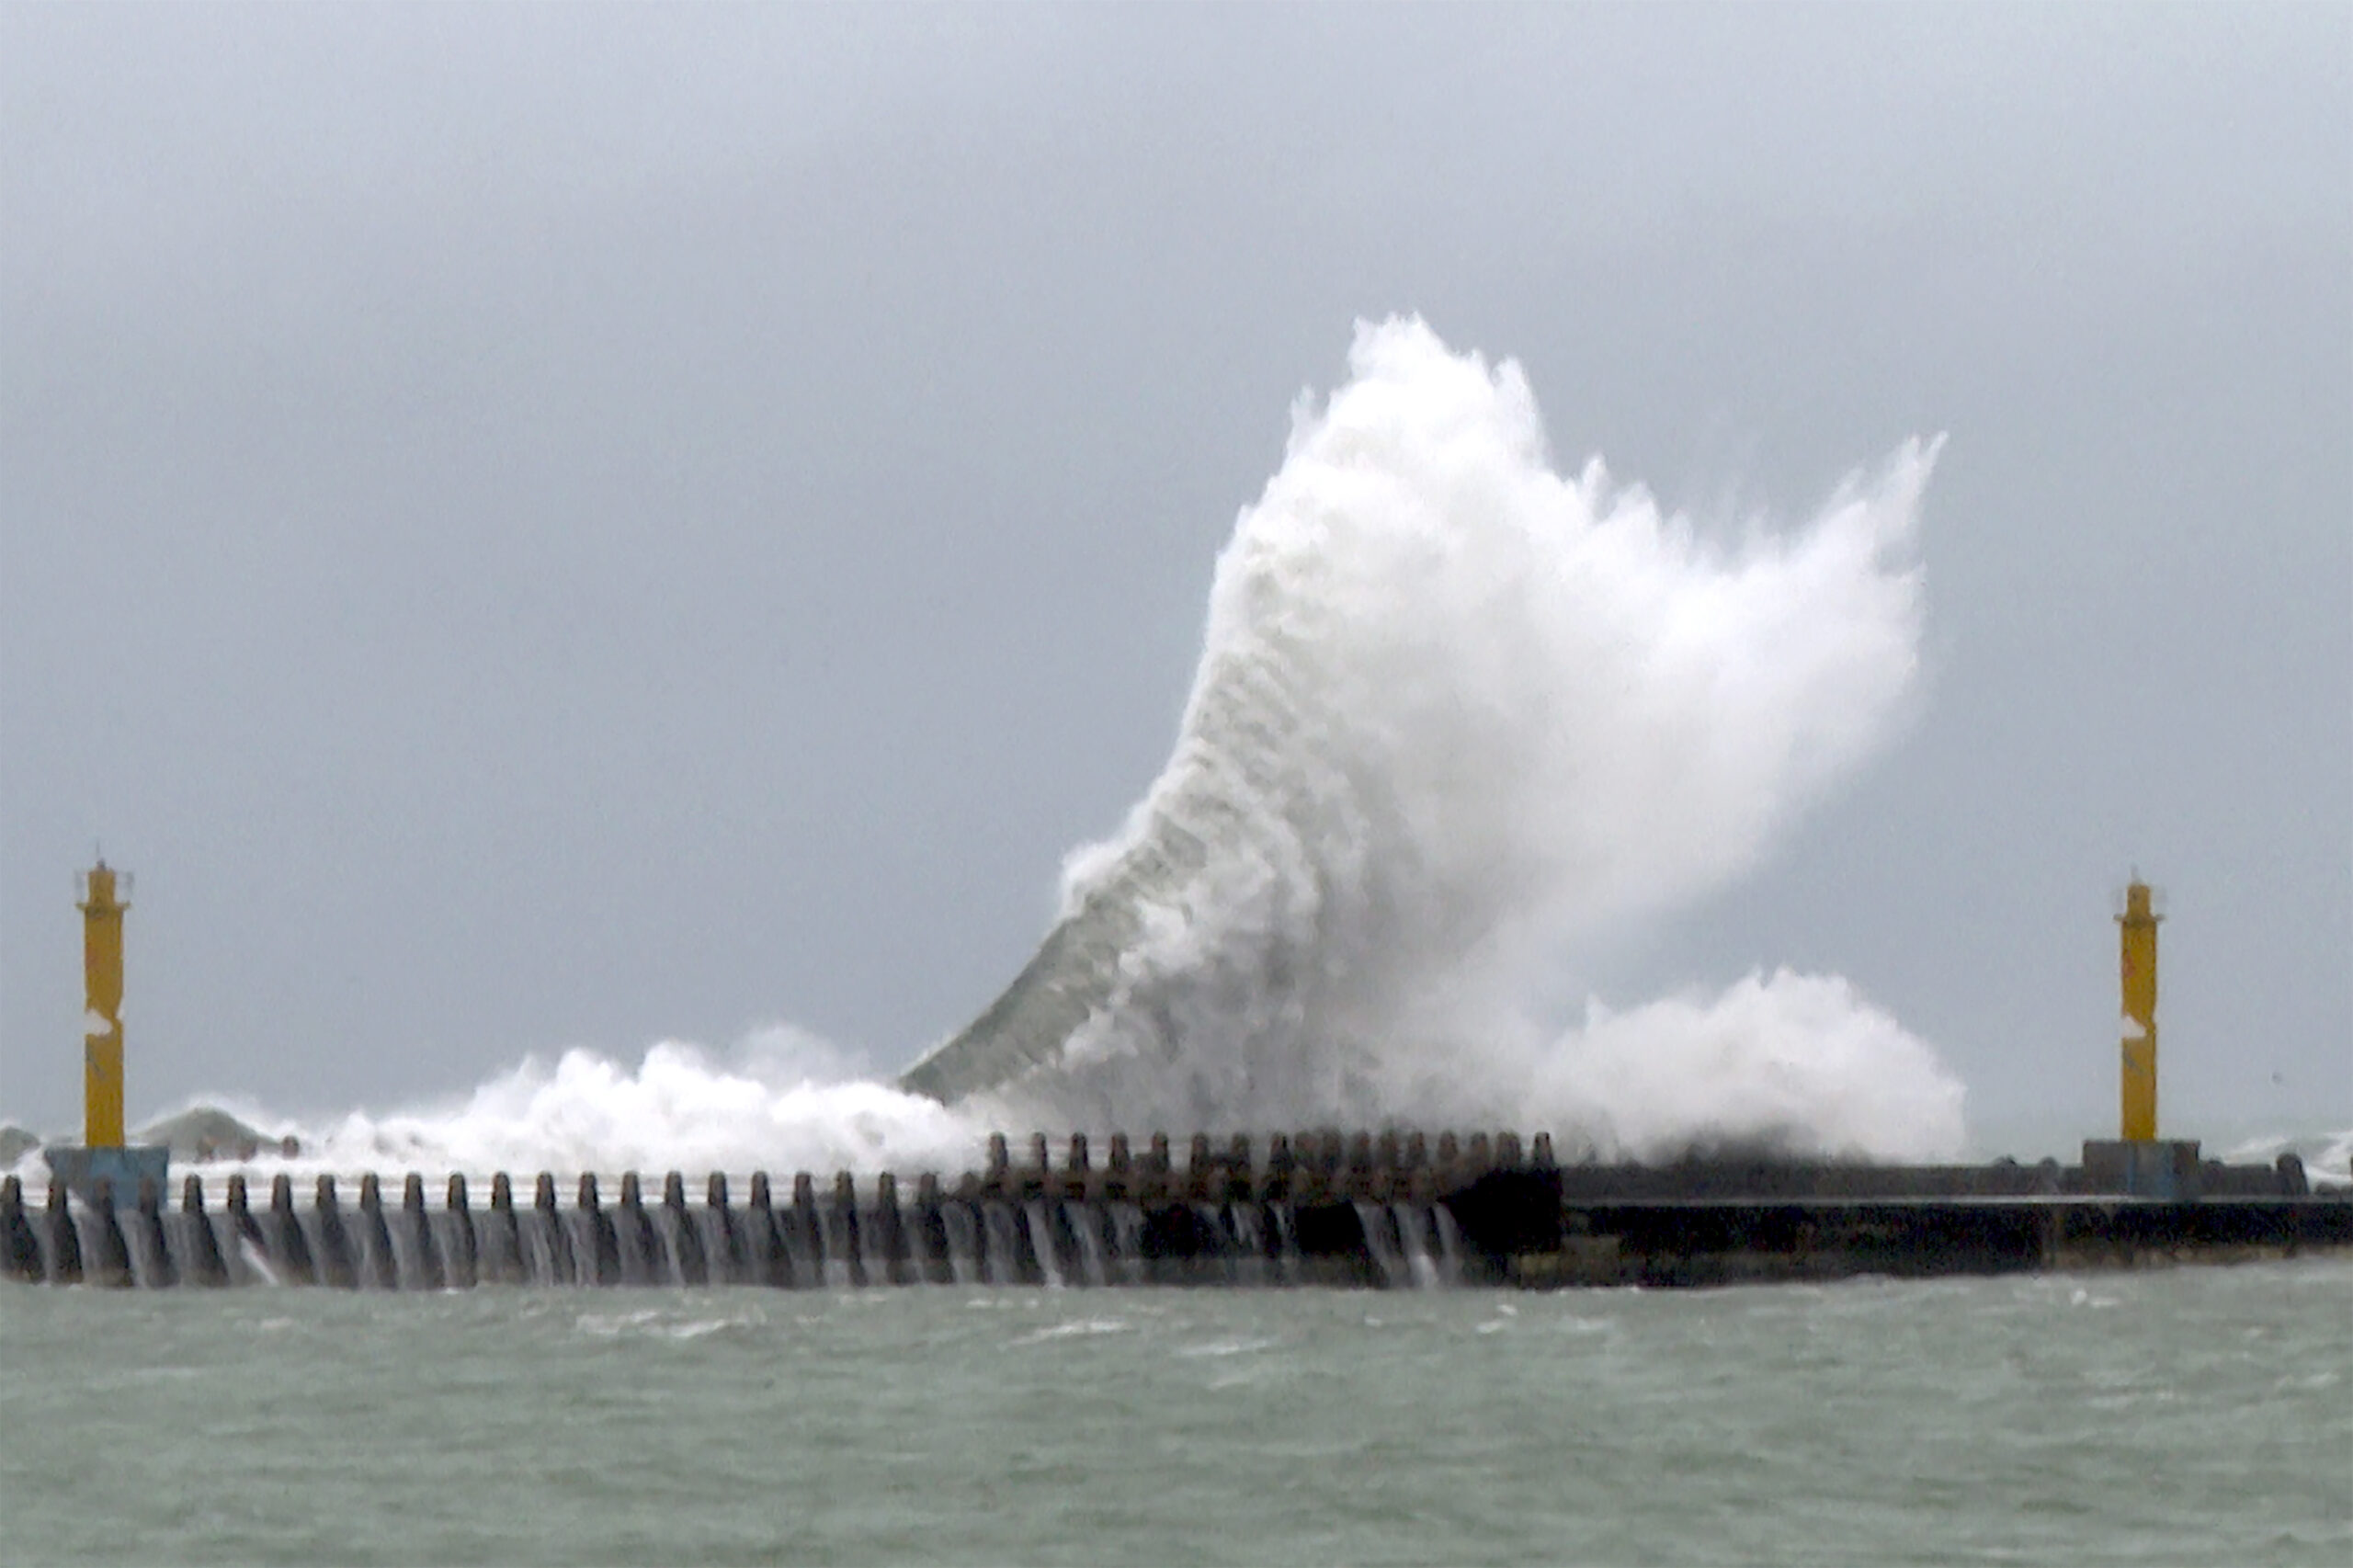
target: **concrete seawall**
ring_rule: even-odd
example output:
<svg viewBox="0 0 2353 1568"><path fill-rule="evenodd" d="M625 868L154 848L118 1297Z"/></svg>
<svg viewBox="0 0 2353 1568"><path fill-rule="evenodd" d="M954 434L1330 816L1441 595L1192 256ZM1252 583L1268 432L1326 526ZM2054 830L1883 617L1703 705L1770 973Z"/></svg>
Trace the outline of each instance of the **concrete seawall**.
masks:
<svg viewBox="0 0 2353 1568"><path fill-rule="evenodd" d="M1558 1165L1546 1136L1311 1132L1192 1140L1180 1159L1157 1133L1138 1149L1115 1135L1098 1164L1084 1136L1068 1139L1058 1161L1040 1134L1017 1157L1003 1137L992 1139L985 1168L955 1178L795 1175L781 1191L757 1172L737 1191L719 1174L694 1186L670 1172L654 1190L628 1172L608 1192L595 1176L537 1175L523 1191L503 1172L476 1192L462 1176L404 1176L395 1196L374 1176L273 1180L266 1193L234 1175L216 1196L190 1175L172 1204L153 1186L85 1202L56 1186L35 1204L14 1176L0 1183L0 1272L20 1282L154 1288L275 1284L428 1291L494 1286L741 1286L833 1290L892 1285L1047 1286L1191 1285L1343 1287L1682 1285L2226 1261L2353 1248L2353 1192L2312 1193L2292 1155L2268 1166L2193 1165L2179 1193L2157 1199L2117 1191L2097 1163L1897 1167L1725 1155L1653 1166Z"/></svg>

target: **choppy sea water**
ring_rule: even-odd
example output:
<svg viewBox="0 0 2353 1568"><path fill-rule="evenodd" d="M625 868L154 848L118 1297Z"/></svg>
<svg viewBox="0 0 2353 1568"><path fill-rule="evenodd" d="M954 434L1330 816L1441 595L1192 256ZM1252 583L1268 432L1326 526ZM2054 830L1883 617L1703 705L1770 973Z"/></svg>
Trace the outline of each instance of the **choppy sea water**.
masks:
<svg viewBox="0 0 2353 1568"><path fill-rule="evenodd" d="M6 1560L28 1562L2319 1562L2353 1561L2353 1261L2311 1260L2267 1267L1655 1293L887 1290L858 1292L490 1290L419 1297L295 1290L123 1292L0 1289Z"/></svg>

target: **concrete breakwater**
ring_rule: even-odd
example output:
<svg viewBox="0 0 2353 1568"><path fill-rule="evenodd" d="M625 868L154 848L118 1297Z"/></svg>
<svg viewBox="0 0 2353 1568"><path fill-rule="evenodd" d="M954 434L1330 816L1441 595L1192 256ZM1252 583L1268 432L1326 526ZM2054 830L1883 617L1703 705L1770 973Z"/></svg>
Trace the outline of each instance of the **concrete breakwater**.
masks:
<svg viewBox="0 0 2353 1568"><path fill-rule="evenodd" d="M595 1176L537 1175L526 1193L501 1172L481 1203L463 1177L404 1176L396 1199L369 1174L348 1199L335 1176L274 1177L265 1196L233 1175L216 1204L199 1176L184 1177L176 1208L152 1182L125 1196L102 1187L85 1201L58 1184L35 1206L14 1176L0 1183L0 1270L18 1281L142 1287L272 1284L404 1290L517 1286L762 1286L767 1287L1235 1285L1404 1288L1453 1285L1695 1285L1876 1273L1915 1275L2278 1256L2353 1246L2353 1193L2311 1193L2292 1155L2269 1167L2193 1162L2166 1198L2132 1197L2108 1181L2099 1163L1894 1167L1723 1154L1652 1166L1558 1165L1548 1136L1310 1132L1192 1141L1181 1163L1160 1134L1139 1151L1116 1135L1098 1166L1084 1136L1072 1137L1059 1164L1040 1134L1018 1163L1003 1137L992 1138L985 1169L956 1178L795 1175L783 1193L756 1172L738 1197L716 1173L694 1190L674 1171L652 1192L631 1172L608 1197Z"/></svg>

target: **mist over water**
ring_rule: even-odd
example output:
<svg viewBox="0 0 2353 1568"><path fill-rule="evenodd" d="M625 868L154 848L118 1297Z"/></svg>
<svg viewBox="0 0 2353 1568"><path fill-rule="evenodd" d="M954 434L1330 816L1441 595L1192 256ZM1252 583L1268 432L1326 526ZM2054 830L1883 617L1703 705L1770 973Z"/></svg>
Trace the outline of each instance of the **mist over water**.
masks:
<svg viewBox="0 0 2353 1568"><path fill-rule="evenodd" d="M1591 460L1571 477L1554 469L1538 408L1519 366L1452 352L1418 319L1358 324L1347 381L1322 404L1301 400L1282 466L1238 521L1217 565L1199 666L1172 757L1117 834L1068 857L1060 920L1031 966L950 1050L1013 1068L952 1109L877 1081L852 1060L790 1028L754 1037L723 1056L665 1042L632 1069L583 1050L502 1072L459 1103L301 1127L230 1102L256 1125L304 1138L303 1165L475 1169L951 1167L971 1161L988 1128L1212 1131L1331 1124L1483 1125L1552 1131L1564 1152L1652 1157L1717 1139L1889 1158L1943 1157L1961 1147L1963 1089L1927 1046L1842 978L1777 971L1631 1006L1594 1001L1566 1031L1542 1010L1592 945L1651 929L1750 870L1793 820L1865 761L1899 723L1915 682L1923 606L1915 521L1936 449L1915 441L1846 482L1810 520L1711 535Z"/></svg>

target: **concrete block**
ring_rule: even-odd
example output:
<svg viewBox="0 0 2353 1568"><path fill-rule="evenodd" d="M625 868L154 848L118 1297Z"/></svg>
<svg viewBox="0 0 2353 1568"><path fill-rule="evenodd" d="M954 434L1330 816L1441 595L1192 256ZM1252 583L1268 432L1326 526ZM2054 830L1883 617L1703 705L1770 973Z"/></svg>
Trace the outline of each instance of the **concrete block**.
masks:
<svg viewBox="0 0 2353 1568"><path fill-rule="evenodd" d="M2131 1197L2170 1200L2194 1199L2202 1194L2202 1168L2198 1140L2086 1140L2084 1144L2083 1165L2087 1188L2094 1193L2118 1193Z"/></svg>
<svg viewBox="0 0 2353 1568"><path fill-rule="evenodd" d="M97 1147L53 1145L41 1150L55 1182L63 1185L85 1203L95 1204L100 1182L105 1182L116 1205L133 1205L143 1182L153 1182L158 1191L164 1190L167 1178L169 1148L162 1145Z"/></svg>

